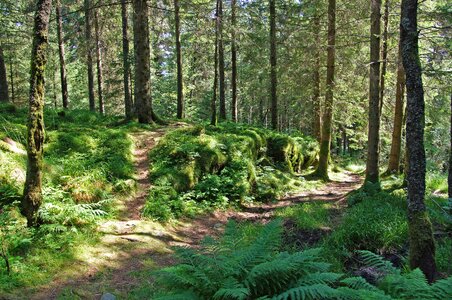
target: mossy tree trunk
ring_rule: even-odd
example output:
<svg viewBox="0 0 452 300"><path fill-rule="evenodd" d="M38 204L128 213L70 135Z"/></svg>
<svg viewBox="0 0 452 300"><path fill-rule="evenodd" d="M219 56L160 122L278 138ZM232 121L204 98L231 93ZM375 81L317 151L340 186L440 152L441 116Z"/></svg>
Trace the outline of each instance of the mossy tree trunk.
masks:
<svg viewBox="0 0 452 300"><path fill-rule="evenodd" d="M400 171L401 144L402 140L402 132L404 121L404 101L405 79L405 73L403 67L401 42L399 38L397 70L396 87L396 96L394 118L394 123L393 128L391 148L389 157L388 168L387 172L390 174L393 173L399 173Z"/></svg>
<svg viewBox="0 0 452 300"><path fill-rule="evenodd" d="M231 26L232 30L231 35L231 78L232 91L231 112L231 117L233 122L237 122L238 118L237 95L237 59L236 36L236 0L231 0Z"/></svg>
<svg viewBox="0 0 452 300"><path fill-rule="evenodd" d="M219 115L220 120L226 120L226 111L225 88L225 64L223 36L223 0L218 0L218 21L219 19L218 30L219 37L218 44L218 48L219 70Z"/></svg>
<svg viewBox="0 0 452 300"><path fill-rule="evenodd" d="M131 97L130 88L130 73L129 50L128 24L128 19L127 0L121 0L121 6L122 28L122 37L123 59L123 75L124 95L125 115L127 120L132 119L133 115L133 105Z"/></svg>
<svg viewBox="0 0 452 300"><path fill-rule="evenodd" d="M380 20L381 0L371 0L371 14L370 47L370 65L369 88L368 137L367 153L366 174L365 182L379 183L379 138L380 116L380 93L379 95L380 82L379 78L380 74Z"/></svg>
<svg viewBox="0 0 452 300"><path fill-rule="evenodd" d="M320 91L320 70L321 66L320 47L321 42L320 37L320 28L321 30L320 21L320 17L317 13L313 20L314 24L314 29L316 38L315 53L314 52L315 59L315 63L313 73L313 133L318 142L321 143L321 114Z"/></svg>
<svg viewBox="0 0 452 300"><path fill-rule="evenodd" d="M271 125L273 130L278 130L278 111L277 88L277 59L276 36L276 11L275 0L269 0L270 20L270 78L271 114Z"/></svg>
<svg viewBox="0 0 452 300"><path fill-rule="evenodd" d="M153 122L152 113L152 107L150 75L151 74L150 65L149 23L148 16L148 8L146 0L133 0L133 7L134 11L133 18L134 44L135 70L135 108L139 123L149 123Z"/></svg>
<svg viewBox="0 0 452 300"><path fill-rule="evenodd" d="M5 62L2 45L0 45L0 102L9 102L8 85L7 78L7 74Z"/></svg>
<svg viewBox="0 0 452 300"><path fill-rule="evenodd" d="M385 0L384 10L383 23L383 36L381 54L381 59L382 63L380 77L380 87L379 91L380 93L379 97L380 101L379 108L380 120L382 113L384 100L385 82L386 73L387 67L388 45L388 38L389 16L389 0Z"/></svg>
<svg viewBox="0 0 452 300"><path fill-rule="evenodd" d="M10 75L11 93L11 100L14 104L15 100L15 93L14 76L14 70L13 55L11 55L10 58Z"/></svg>
<svg viewBox="0 0 452 300"><path fill-rule="evenodd" d="M215 25L215 35L214 58L214 74L213 91L211 103L211 125L216 126L217 124L217 109L216 105L217 99L218 74L218 53L219 31L220 22L219 17L219 4L220 0L217 0L216 4Z"/></svg>
<svg viewBox="0 0 452 300"><path fill-rule="evenodd" d="M98 14L98 10L96 9L94 13L95 36L96 48L96 55L97 77L98 93L99 109L99 113L103 115L104 113L105 115L105 110L103 94L103 73L102 54L102 50L100 36L99 20Z"/></svg>
<svg viewBox="0 0 452 300"><path fill-rule="evenodd" d="M179 12L180 8L179 4L179 0L174 0L175 24L175 28L176 50L177 72L177 119L181 119L185 117L184 106L183 81L183 75L182 56L181 52L180 29L180 16Z"/></svg>
<svg viewBox="0 0 452 300"><path fill-rule="evenodd" d="M425 109L424 94L418 46L418 35L417 16L418 0L402 0L401 32L403 64L406 72L407 106L407 122L406 126L408 165L407 183L408 185L408 218L410 251L409 256L410 268L420 268L426 276L429 282L433 281L436 275L435 256L435 247L432 230L424 201L425 193L425 183L426 163L424 143Z"/></svg>
<svg viewBox="0 0 452 300"><path fill-rule="evenodd" d="M450 142L449 157L449 161L448 180L448 196L451 200L452 198L452 95L451 93L450 100L451 104L450 117ZM452 211L450 211L450 214L452 214Z"/></svg>
<svg viewBox="0 0 452 300"><path fill-rule="evenodd" d="M335 51L336 29L336 0L329 0L328 9L328 36L327 59L326 93L322 121L321 143L320 144L319 162L314 175L324 180L329 180L328 171L329 160L330 154L331 136L333 104L333 100L335 67Z"/></svg>
<svg viewBox="0 0 452 300"><path fill-rule="evenodd" d="M27 154L28 160L26 178L23 197L21 203L21 210L23 214L27 219L28 226L35 226L39 225L37 212L42 202L42 171L43 157L44 135L44 97L45 89L44 79L46 63L46 55L48 43L48 35L49 17L51 12L52 0L38 0L34 22L34 31L31 61L30 82L29 109L27 133Z"/></svg>
<svg viewBox="0 0 452 300"><path fill-rule="evenodd" d="M61 4L60 0L56 0L56 5L55 9L56 13L57 33L58 45L59 52L60 72L61 83L62 103L64 109L68 109L69 104L68 93L67 76L65 58L64 38L63 29L61 10Z"/></svg>
<svg viewBox="0 0 452 300"><path fill-rule="evenodd" d="M91 20L91 9L92 11L90 0L84 0L85 20L85 39L87 55L87 61L88 83L88 87L89 105L90 111L95 111L95 103L94 84L94 80L92 50L92 43Z"/></svg>

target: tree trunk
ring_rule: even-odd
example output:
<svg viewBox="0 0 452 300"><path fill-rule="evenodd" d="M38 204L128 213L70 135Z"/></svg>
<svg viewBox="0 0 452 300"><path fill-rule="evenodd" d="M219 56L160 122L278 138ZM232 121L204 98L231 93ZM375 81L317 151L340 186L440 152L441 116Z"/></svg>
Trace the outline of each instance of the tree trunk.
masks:
<svg viewBox="0 0 452 300"><path fill-rule="evenodd" d="M7 78L7 74L5 62L3 52L2 45L0 45L0 102L9 102L9 95Z"/></svg>
<svg viewBox="0 0 452 300"><path fill-rule="evenodd" d="M366 175L365 182L379 183L379 137L380 97L379 91L380 85L379 81L380 71L380 20L381 0L371 0L371 21L370 44L370 67L369 90L369 111L368 115L369 120L368 131L368 145L366 171Z"/></svg>
<svg viewBox="0 0 452 300"><path fill-rule="evenodd" d="M396 97L394 119L391 148L390 153L388 167L388 173L400 173L400 165L401 147L403 122L404 101L405 77L405 73L403 68L402 57L402 51L401 42L399 39L399 50L397 68L396 91Z"/></svg>
<svg viewBox="0 0 452 300"><path fill-rule="evenodd" d="M38 226L38 219L37 212L42 202L42 178L44 135L44 95L45 91L44 76L46 64L46 49L48 45L48 28L52 2L51 0L38 0L36 12L34 20L33 43L31 61L30 82L29 111L27 133L27 158L28 156L27 170L23 196L21 203L21 212L27 219L28 226Z"/></svg>
<svg viewBox="0 0 452 300"><path fill-rule="evenodd" d="M135 104L137 117L140 123L150 123L153 121L152 114L152 106L150 76L150 56L149 33L148 6L147 6L146 0L133 0L134 16L133 20L135 65Z"/></svg>
<svg viewBox="0 0 452 300"><path fill-rule="evenodd" d="M432 231L432 227L424 204L426 163L424 143L425 107L421 68L419 57L418 42L417 11L418 5L417 0L402 0L402 6L401 31L403 64L406 72L407 106L407 146L409 163L407 180L408 186L408 220L410 249L409 258L409 262L412 269L419 268L423 271L429 282L433 281L436 275L435 256L435 246Z"/></svg>
<svg viewBox="0 0 452 300"><path fill-rule="evenodd" d="M231 38L231 60L232 68L231 72L232 72L231 76L232 94L231 113L233 122L237 122L237 116L238 112L237 107L237 60L236 37L236 0L231 0L231 25L232 29Z"/></svg>
<svg viewBox="0 0 452 300"><path fill-rule="evenodd" d="M331 137L332 121L333 99L335 67L335 48L336 30L335 26L336 20L336 0L329 0L328 9L328 37L327 60L326 92L325 97L325 103L324 107L321 138L319 160L317 168L314 174L324 180L328 180L328 166L330 154Z"/></svg>
<svg viewBox="0 0 452 300"><path fill-rule="evenodd" d="M56 13L57 33L59 53L60 69L61 87L63 107L64 109L68 109L68 103L69 105L68 96L68 91L66 71L65 57L64 40L62 21L61 9L61 5L60 0L56 0L56 8L55 6Z"/></svg>
<svg viewBox="0 0 452 300"><path fill-rule="evenodd" d="M276 13L275 0L269 0L270 16L270 83L271 105L271 121L273 130L278 130L278 112L277 89L277 60L276 37Z"/></svg>
<svg viewBox="0 0 452 300"><path fill-rule="evenodd" d="M84 0L85 18L85 36L87 52L87 60L88 82L89 105L90 111L95 111L95 107L94 84L94 76L92 64L92 44L91 21L91 13L90 0Z"/></svg>
<svg viewBox="0 0 452 300"><path fill-rule="evenodd" d="M448 180L448 193L449 201L451 201L452 197L452 95L451 93L450 99L451 103L450 120L450 142L449 157L449 161ZM448 213L452 214L452 210Z"/></svg>
<svg viewBox="0 0 452 300"><path fill-rule="evenodd" d="M180 119L185 118L184 107L183 80L183 74L182 57L181 50L180 31L179 0L174 0L175 18L175 27L176 49L177 71L177 118Z"/></svg>
<svg viewBox="0 0 452 300"><path fill-rule="evenodd" d="M314 83L313 90L313 131L314 135L315 136L320 145L321 141L321 114L320 91L320 69L321 65L320 60L320 48L321 43L320 36L320 18L317 14L314 19L314 29L316 37L315 54L315 63L313 75L313 85Z"/></svg>
<svg viewBox="0 0 452 300"><path fill-rule="evenodd" d="M220 23L219 16L219 2L222 0L217 0L216 4L215 25L215 31L214 64L214 73L213 92L211 104L211 125L216 126L217 124L217 117L216 100L217 96L218 74L218 54L219 32Z"/></svg>
<svg viewBox="0 0 452 300"><path fill-rule="evenodd" d="M103 96L103 76L102 53L99 27L98 18L98 12L99 11L95 10L94 17L95 30L96 46L96 55L97 77L98 91L99 109L99 113L103 115L104 113L105 115L105 110Z"/></svg>
<svg viewBox="0 0 452 300"><path fill-rule="evenodd" d="M224 56L223 33L223 0L218 0L219 4L218 13L219 24L218 28L219 34L218 48L219 70L219 101L220 107L219 114L220 120L226 120L226 113L225 90L225 60Z"/></svg>
<svg viewBox="0 0 452 300"><path fill-rule="evenodd" d="M14 76L14 65L12 55L10 57L10 75L11 93L11 100L14 104L15 100L15 93Z"/></svg>
<svg viewBox="0 0 452 300"><path fill-rule="evenodd" d="M383 34L382 49L381 54L382 64L380 76L380 88L379 93L380 91L379 100L380 98L379 110L380 120L382 114L384 99L385 79L387 67L388 44L388 34L389 12L389 0L385 0L385 4L384 8L385 8L383 20L384 25L383 26Z"/></svg>
<svg viewBox="0 0 452 300"><path fill-rule="evenodd" d="M124 95L124 99L125 111L126 119L128 120L132 119L133 115L133 105L130 92L130 73L129 50L129 46L128 27L127 0L121 0L121 5L122 27L122 36L123 58L123 75Z"/></svg>

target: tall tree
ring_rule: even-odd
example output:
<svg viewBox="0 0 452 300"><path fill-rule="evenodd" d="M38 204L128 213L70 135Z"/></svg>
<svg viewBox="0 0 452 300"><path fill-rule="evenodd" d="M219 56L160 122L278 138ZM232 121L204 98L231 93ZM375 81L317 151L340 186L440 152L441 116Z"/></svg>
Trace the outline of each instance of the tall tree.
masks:
<svg viewBox="0 0 452 300"><path fill-rule="evenodd" d="M92 52L92 43L91 20L91 12L92 8L91 7L90 0L84 0L85 20L85 39L87 55L87 60L88 84L89 105L90 111L95 111L95 106L94 85L94 80Z"/></svg>
<svg viewBox="0 0 452 300"><path fill-rule="evenodd" d="M45 91L44 80L44 76L46 64L46 52L48 44L48 30L52 1L50 0L38 0L34 21L33 41L31 61L30 80L29 109L27 132L27 157L28 157L26 178L23 196L21 203L21 211L27 219L28 226L38 226L38 221L37 212L42 202L42 171L43 157L44 135L44 95Z"/></svg>
<svg viewBox="0 0 452 300"><path fill-rule="evenodd" d="M385 0L384 10L383 23L383 36L381 54L381 59L382 63L380 75L380 87L379 91L380 93L379 97L380 101L379 108L380 120L382 113L384 100L385 84L385 80L387 67L388 45L388 38L389 16L389 0Z"/></svg>
<svg viewBox="0 0 452 300"><path fill-rule="evenodd" d="M331 137L333 106L333 94L335 82L334 83L335 67L335 51L336 29L336 0L329 0L328 7L328 36L327 59L326 91L324 108L322 120L322 128L320 148L319 161L317 168L314 174L324 180L328 180L328 166L330 154Z"/></svg>
<svg viewBox="0 0 452 300"><path fill-rule="evenodd" d="M432 231L432 226L430 222L424 201L425 193L425 183L426 163L424 143L425 110L424 95L421 66L419 58L417 16L418 0L402 0L401 34L403 63L406 73L407 107L407 121L406 128L408 160L409 160L407 181L408 185L408 204L409 250L409 262L411 268L420 268L426 276L429 282L433 281L436 275L435 254L435 246Z"/></svg>
<svg viewBox="0 0 452 300"><path fill-rule="evenodd" d="M214 74L213 91L211 105L211 125L216 126L217 124L217 107L216 101L217 97L218 75L218 55L219 33L220 22L219 15L219 2L222 0L217 0L216 4L215 23L215 35L214 58Z"/></svg>
<svg viewBox="0 0 452 300"><path fill-rule="evenodd" d="M134 17L133 20L134 42L135 72L135 108L139 123L149 123L153 122L152 109L150 67L150 54L149 31L148 8L146 0L133 0Z"/></svg>
<svg viewBox="0 0 452 300"><path fill-rule="evenodd" d="M15 92L14 75L14 67L13 58L11 54L10 59L10 75L11 93L11 100L14 104L15 98Z"/></svg>
<svg viewBox="0 0 452 300"><path fill-rule="evenodd" d="M177 119L181 119L185 117L184 106L183 82L183 75L182 56L181 52L180 29L180 17L179 12L180 8L179 4L179 0L174 0L175 25L176 50L177 70Z"/></svg>
<svg viewBox="0 0 452 300"><path fill-rule="evenodd" d="M231 117L233 122L237 122L238 113L237 100L237 59L236 36L236 0L231 0L231 26L232 30L231 35L231 65L232 63L231 70L231 83L232 91L231 112Z"/></svg>
<svg viewBox="0 0 452 300"><path fill-rule="evenodd" d="M277 59L276 36L276 13L275 0L269 0L270 20L270 85L271 107L271 123L274 130L278 130L278 112L277 89Z"/></svg>
<svg viewBox="0 0 452 300"><path fill-rule="evenodd" d="M450 113L450 140L449 157L449 161L448 180L448 193L449 201L451 201L452 197L452 95L451 93L450 100L450 106L451 104ZM452 214L452 211L450 211L450 214Z"/></svg>
<svg viewBox="0 0 452 300"><path fill-rule="evenodd" d="M9 102L8 86L7 77L7 73L5 61L3 53L3 49L1 44L0 46L0 102Z"/></svg>
<svg viewBox="0 0 452 300"><path fill-rule="evenodd" d="M62 20L61 9L61 4L60 0L56 0L56 8L55 6L56 14L57 32L58 44L59 54L60 68L61 88L63 107L64 109L68 109L69 102L68 97L68 89L66 72L65 55L64 40Z"/></svg>
<svg viewBox="0 0 452 300"><path fill-rule="evenodd" d="M103 96L103 75L102 54L102 50L100 37L100 33L98 17L98 10L96 9L94 13L95 36L96 48L96 57L97 75L98 93L99 109L99 113L101 114L105 114L105 110Z"/></svg>
<svg viewBox="0 0 452 300"><path fill-rule="evenodd" d="M393 128L392 136L392 140L387 172L390 174L393 173L399 173L400 171L401 143L402 139L402 130L404 122L404 112L404 101L405 79L405 74L403 66L402 57L402 48L401 41L399 38L398 55L397 69L396 88L396 97Z"/></svg>
<svg viewBox="0 0 452 300"><path fill-rule="evenodd" d="M121 6L122 28L122 37L123 59L123 77L124 99L125 111L126 119L130 120L133 116L133 105L131 97L130 88L130 73L129 50L128 23L128 15L127 6L128 0L121 0Z"/></svg>
<svg viewBox="0 0 452 300"><path fill-rule="evenodd" d="M320 70L321 66L320 47L321 42L320 37L320 17L317 12L313 20L314 30L315 35L316 39L316 45L314 45L315 49L315 63L313 73L313 132L314 136L320 144L321 142L321 114L320 91Z"/></svg>
<svg viewBox="0 0 452 300"><path fill-rule="evenodd" d="M369 89L369 110L368 117L369 121L368 128L368 141L367 154L366 175L365 182L379 183L379 147L380 107L380 93L379 95L380 82L379 78L380 74L380 20L381 0L371 0L371 19L370 42L370 66Z"/></svg>
<svg viewBox="0 0 452 300"><path fill-rule="evenodd" d="M226 111L225 88L225 59L224 54L223 31L223 0L218 0L218 23L219 21L218 28L219 39L218 42L218 49L219 71L219 106L220 104L219 114L220 120L226 120Z"/></svg>

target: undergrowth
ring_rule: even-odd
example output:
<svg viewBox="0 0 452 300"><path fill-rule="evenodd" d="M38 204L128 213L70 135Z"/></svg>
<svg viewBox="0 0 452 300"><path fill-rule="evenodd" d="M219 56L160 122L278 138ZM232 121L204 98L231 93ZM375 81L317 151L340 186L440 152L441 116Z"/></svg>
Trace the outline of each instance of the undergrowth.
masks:
<svg viewBox="0 0 452 300"><path fill-rule="evenodd" d="M150 176L154 186L151 190L143 214L152 218L163 221L184 215L190 215L216 208L223 208L251 201L269 201L277 199L282 193L292 188L302 185L302 179L297 173L314 163L319 149L315 141L307 137L291 137L260 128L225 123L216 127L206 126L197 126L176 130L166 135L150 153L152 164Z"/></svg>

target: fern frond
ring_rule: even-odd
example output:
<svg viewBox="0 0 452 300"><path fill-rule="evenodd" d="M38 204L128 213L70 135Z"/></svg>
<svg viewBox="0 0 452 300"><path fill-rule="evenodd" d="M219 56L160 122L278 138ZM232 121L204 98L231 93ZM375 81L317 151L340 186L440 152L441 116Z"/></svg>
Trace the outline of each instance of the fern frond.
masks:
<svg viewBox="0 0 452 300"><path fill-rule="evenodd" d="M387 295L382 291L377 289L374 290L356 289L351 288L347 287L340 287L336 289L336 293L335 298L341 300L360 300L364 299L369 300L392 300L393 298Z"/></svg>
<svg viewBox="0 0 452 300"><path fill-rule="evenodd" d="M320 299L331 299L337 293L334 289L327 285L323 284L316 284L314 285L297 287L290 289L285 292L278 295L272 298L274 300L306 300L311 299L315 300Z"/></svg>
<svg viewBox="0 0 452 300"><path fill-rule="evenodd" d="M350 288L356 290L361 290L374 291L378 290L376 287L368 283L364 278L360 277L349 277L351 278L346 278L340 281L342 283L346 285Z"/></svg>
<svg viewBox="0 0 452 300"><path fill-rule="evenodd" d="M385 260L380 256L369 251L365 250L360 250L356 252L359 254L359 255L364 264L369 267L373 267L379 270L389 274L399 274L400 270L394 267L391 262Z"/></svg>
<svg viewBox="0 0 452 300"><path fill-rule="evenodd" d="M189 292L183 292L165 295L161 296L156 296L158 297L152 299L156 300L203 300L199 296L192 292L188 291Z"/></svg>
<svg viewBox="0 0 452 300"><path fill-rule="evenodd" d="M298 281L297 285L304 285L323 284L331 284L337 281L337 280L343 276L343 274L327 272L318 272L314 273L310 273L304 276L300 279Z"/></svg>
<svg viewBox="0 0 452 300"><path fill-rule="evenodd" d="M436 282L431 286L432 294L435 295L435 299L452 299L452 277L448 277L450 278L443 279Z"/></svg>
<svg viewBox="0 0 452 300"><path fill-rule="evenodd" d="M222 288L221 288L214 294L213 299L230 299L243 300L248 299L248 298L250 294L250 290L233 278L228 278L224 283Z"/></svg>

